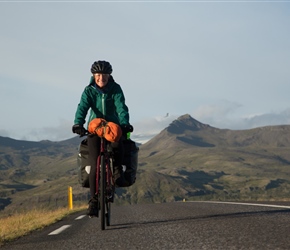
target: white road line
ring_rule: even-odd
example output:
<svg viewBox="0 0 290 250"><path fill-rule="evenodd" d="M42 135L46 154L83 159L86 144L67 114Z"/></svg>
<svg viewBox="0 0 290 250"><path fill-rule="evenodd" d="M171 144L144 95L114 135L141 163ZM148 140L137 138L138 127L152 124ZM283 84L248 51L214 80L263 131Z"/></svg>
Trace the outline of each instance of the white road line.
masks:
<svg viewBox="0 0 290 250"><path fill-rule="evenodd" d="M79 220L84 218L85 216L86 218L86 215L82 215L76 218L75 219L75 220Z"/></svg>
<svg viewBox="0 0 290 250"><path fill-rule="evenodd" d="M255 206L270 207L277 208L281 208L290 209L290 206L275 205L267 204L263 204L247 203L243 203L231 202L227 202L211 201L187 201L190 202L197 202L212 203L225 204L240 205Z"/></svg>
<svg viewBox="0 0 290 250"><path fill-rule="evenodd" d="M59 228L60 229L55 230L48 234L49 235L55 235L59 234L68 228L72 226L70 225L65 225Z"/></svg>

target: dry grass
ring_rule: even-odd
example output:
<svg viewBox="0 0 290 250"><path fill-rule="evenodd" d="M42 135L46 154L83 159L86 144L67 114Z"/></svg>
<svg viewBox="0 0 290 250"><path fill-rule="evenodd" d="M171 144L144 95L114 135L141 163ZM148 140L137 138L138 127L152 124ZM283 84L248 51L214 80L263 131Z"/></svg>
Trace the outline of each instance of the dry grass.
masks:
<svg viewBox="0 0 290 250"><path fill-rule="evenodd" d="M0 246L4 244L5 242L13 240L25 235L35 230L43 228L60 220L71 213L79 211L85 209L85 206L80 206L69 211L67 208L62 208L55 210L35 209L27 212L17 213L11 216L4 218L0 218Z"/></svg>

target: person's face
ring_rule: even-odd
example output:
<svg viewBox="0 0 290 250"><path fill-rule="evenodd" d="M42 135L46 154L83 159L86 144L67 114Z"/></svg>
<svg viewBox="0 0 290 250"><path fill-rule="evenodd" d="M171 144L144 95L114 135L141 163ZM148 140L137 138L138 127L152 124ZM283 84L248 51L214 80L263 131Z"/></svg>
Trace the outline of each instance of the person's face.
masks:
<svg viewBox="0 0 290 250"><path fill-rule="evenodd" d="M97 85L101 88L105 87L108 82L110 74L109 76L109 74L105 74L97 73L95 74L94 75L95 81Z"/></svg>

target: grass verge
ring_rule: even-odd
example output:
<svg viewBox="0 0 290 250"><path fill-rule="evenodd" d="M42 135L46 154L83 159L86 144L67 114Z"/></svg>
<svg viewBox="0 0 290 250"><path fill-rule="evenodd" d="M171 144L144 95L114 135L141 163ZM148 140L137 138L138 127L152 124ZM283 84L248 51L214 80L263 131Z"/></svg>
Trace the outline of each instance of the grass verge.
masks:
<svg viewBox="0 0 290 250"><path fill-rule="evenodd" d="M38 229L41 229L62 219L68 215L78 211L84 210L87 206L79 206L70 211L66 208L60 208L56 210L39 209L35 209L25 212L18 212L10 216L4 218L0 218L0 246L7 242L18 238Z"/></svg>

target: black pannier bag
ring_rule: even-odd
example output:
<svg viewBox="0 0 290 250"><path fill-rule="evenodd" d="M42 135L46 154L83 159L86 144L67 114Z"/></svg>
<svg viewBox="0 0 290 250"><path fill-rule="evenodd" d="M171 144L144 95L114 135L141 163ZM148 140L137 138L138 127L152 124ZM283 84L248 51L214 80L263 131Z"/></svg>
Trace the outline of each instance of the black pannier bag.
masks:
<svg viewBox="0 0 290 250"><path fill-rule="evenodd" d="M87 139L84 139L79 146L77 161L78 163L78 180L82 187L90 188L89 187L89 175L91 167L89 161L89 155L88 148Z"/></svg>
<svg viewBox="0 0 290 250"><path fill-rule="evenodd" d="M123 166L124 164L126 166L126 170L124 174L125 179L128 181L129 185L130 186L134 184L136 179L137 170L138 162L138 154L139 148L137 147L135 142L130 139L127 139L123 141L124 149Z"/></svg>
<svg viewBox="0 0 290 250"><path fill-rule="evenodd" d="M124 174L125 178L128 182L130 186L134 184L136 179L137 170L138 162L138 154L139 148L137 147L135 142L130 139L127 139L123 141L124 149L124 153L123 162L122 164L126 166L126 170ZM78 180L82 187L90 188L89 187L89 175L91 167L89 161L89 155L88 148L87 139L84 139L79 146L78 154L77 158L78 166Z"/></svg>

